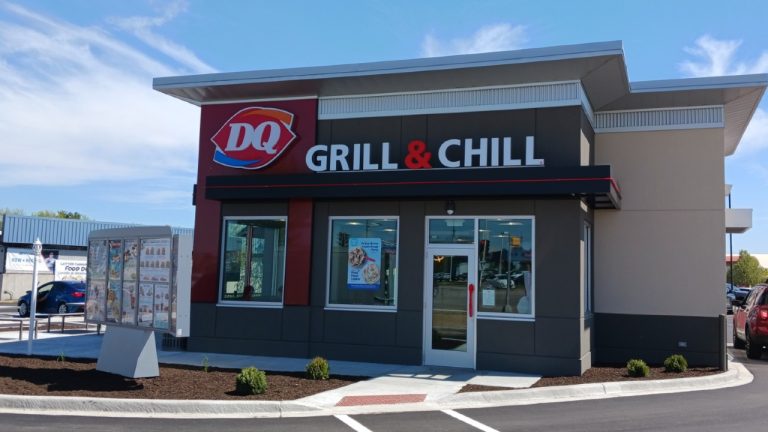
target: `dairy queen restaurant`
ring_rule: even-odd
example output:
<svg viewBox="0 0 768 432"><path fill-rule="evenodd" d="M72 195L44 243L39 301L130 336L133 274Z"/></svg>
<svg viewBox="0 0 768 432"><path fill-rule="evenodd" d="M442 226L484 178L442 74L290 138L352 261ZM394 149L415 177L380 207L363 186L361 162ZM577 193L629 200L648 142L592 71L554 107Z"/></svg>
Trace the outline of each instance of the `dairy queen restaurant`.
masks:
<svg viewBox="0 0 768 432"><path fill-rule="evenodd" d="M740 232L752 225L749 210L725 207L724 159L734 153L768 84L768 74L630 82L621 41L502 52L358 64L155 78L154 89L200 107L199 162L193 202L196 207L189 350L289 357L323 356L330 359L485 369L546 374L581 374L595 363L625 362L631 357L657 363L672 353L684 354L693 365L723 366L725 355L725 275L722 263L726 232Z"/></svg>

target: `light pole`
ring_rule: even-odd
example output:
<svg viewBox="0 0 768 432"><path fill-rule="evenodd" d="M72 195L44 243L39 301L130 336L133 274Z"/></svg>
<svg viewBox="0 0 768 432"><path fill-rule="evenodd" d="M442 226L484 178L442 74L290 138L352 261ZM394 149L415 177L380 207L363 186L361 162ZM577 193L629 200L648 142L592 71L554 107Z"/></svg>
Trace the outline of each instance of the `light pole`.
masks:
<svg viewBox="0 0 768 432"><path fill-rule="evenodd" d="M42 250L42 244L37 237L33 244L33 285L31 294L30 305L29 332L27 354L32 355L32 348L34 333L36 327L35 318L37 302L38 282L38 271L37 266L38 258Z"/></svg>

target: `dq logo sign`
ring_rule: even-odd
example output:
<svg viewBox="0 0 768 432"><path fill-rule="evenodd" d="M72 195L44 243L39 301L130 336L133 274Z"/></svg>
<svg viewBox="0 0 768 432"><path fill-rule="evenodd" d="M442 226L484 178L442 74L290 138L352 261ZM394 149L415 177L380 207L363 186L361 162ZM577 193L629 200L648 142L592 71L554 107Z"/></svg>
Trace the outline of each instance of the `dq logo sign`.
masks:
<svg viewBox="0 0 768 432"><path fill-rule="evenodd" d="M217 148L213 160L222 165L234 168L249 169L261 169L273 162L282 154L296 137L295 133L290 129L294 118L293 114L279 109L260 107L252 107L241 110L231 117L211 139Z"/></svg>

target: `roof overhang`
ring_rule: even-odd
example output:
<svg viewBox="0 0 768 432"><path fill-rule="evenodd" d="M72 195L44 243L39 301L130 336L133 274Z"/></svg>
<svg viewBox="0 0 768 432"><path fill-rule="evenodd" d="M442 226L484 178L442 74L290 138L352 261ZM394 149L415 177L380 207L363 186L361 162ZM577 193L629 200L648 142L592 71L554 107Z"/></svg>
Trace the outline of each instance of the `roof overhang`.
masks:
<svg viewBox="0 0 768 432"><path fill-rule="evenodd" d="M580 81L593 111L634 110L680 107L723 106L725 113L725 155L733 154L768 84L768 74L637 82L629 83L621 41L605 42L454 56L355 64L154 78L153 89L196 105L252 100L385 94L565 81Z"/></svg>
<svg viewBox="0 0 768 432"><path fill-rule="evenodd" d="M154 89L197 105L247 99L287 98L308 96L317 97L390 93L519 84L538 82L581 80L594 105L602 105L624 94L628 85L621 41L606 42L498 52L405 60L343 65L154 78Z"/></svg>

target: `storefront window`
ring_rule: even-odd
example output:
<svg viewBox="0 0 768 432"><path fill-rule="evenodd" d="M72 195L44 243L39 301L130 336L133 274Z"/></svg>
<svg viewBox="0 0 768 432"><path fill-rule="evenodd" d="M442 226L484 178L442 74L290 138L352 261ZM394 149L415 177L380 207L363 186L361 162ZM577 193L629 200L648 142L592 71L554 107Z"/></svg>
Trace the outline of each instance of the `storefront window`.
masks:
<svg viewBox="0 0 768 432"><path fill-rule="evenodd" d="M478 296L478 313L486 313L532 315L533 289L532 265L533 261L533 220L529 218L489 218L478 220L478 278L480 282Z"/></svg>
<svg viewBox="0 0 768 432"><path fill-rule="evenodd" d="M395 309L397 300L397 264L398 222L396 218L331 218L330 255L330 270L328 300L329 306L364 308L386 308Z"/></svg>
<svg viewBox="0 0 768 432"><path fill-rule="evenodd" d="M256 219L236 218L238 219L225 219L224 234L224 251L222 271L223 275L221 300L225 302L248 302L282 304L283 293L285 256L286 220L282 218Z"/></svg>
<svg viewBox="0 0 768 432"><path fill-rule="evenodd" d="M444 218L446 219L429 219L429 244L452 244L463 243L470 244L474 242L474 219Z"/></svg>

